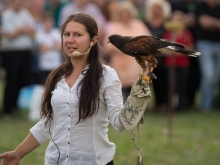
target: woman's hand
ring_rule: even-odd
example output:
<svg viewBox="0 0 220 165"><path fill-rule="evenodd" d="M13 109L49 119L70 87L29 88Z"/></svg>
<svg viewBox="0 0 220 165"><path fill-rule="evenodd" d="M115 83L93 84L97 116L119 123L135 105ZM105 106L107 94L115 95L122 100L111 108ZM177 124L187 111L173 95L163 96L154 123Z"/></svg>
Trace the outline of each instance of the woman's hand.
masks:
<svg viewBox="0 0 220 165"><path fill-rule="evenodd" d="M131 91L131 92L124 105L124 106L121 111L119 116L119 120L122 124L127 130L133 130L137 125L139 123L143 124L144 122L144 112L146 111L148 103L151 97L151 94L149 85L150 85L147 81L142 79L142 75L140 74L137 79L132 86Z"/></svg>
<svg viewBox="0 0 220 165"><path fill-rule="evenodd" d="M3 159L0 165L18 165L21 159L18 154L14 151L8 151L10 152L6 152L2 154L0 154L0 159Z"/></svg>

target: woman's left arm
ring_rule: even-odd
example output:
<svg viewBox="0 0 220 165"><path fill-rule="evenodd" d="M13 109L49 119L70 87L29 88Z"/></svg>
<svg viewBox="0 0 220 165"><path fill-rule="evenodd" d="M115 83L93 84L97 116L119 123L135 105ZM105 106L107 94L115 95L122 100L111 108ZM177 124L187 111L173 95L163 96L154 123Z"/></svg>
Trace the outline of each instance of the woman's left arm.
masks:
<svg viewBox="0 0 220 165"><path fill-rule="evenodd" d="M107 78L105 81L107 85L106 85L104 93L104 98L107 108L110 122L114 128L115 129L119 131L123 131L125 129L124 127L119 120L119 115L123 106L123 100L121 87L122 87L121 83L115 71L114 72L114 73L107 77Z"/></svg>

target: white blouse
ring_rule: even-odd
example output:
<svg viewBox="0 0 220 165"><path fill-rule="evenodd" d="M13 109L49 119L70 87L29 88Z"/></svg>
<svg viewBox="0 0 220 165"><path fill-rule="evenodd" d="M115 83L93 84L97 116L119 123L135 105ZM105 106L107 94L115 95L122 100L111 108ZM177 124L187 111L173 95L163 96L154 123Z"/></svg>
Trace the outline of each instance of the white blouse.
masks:
<svg viewBox="0 0 220 165"><path fill-rule="evenodd" d="M30 129L30 131L40 144L50 139L50 141L45 154L45 165L95 165L105 165L112 160L113 160L116 148L114 143L110 143L107 135L109 121L115 129L122 132L125 129L118 120L119 113L123 106L123 102L121 88L121 83L115 70L103 64L104 69L103 72L103 79L100 91L99 106L98 113L81 121L77 125L78 117L78 106L77 85L84 76L85 75L81 74L74 85L70 88L63 78L58 82L52 94L51 103L53 110L53 115L51 119L45 127L45 119L43 119ZM84 70L85 71L89 66L88 64Z"/></svg>

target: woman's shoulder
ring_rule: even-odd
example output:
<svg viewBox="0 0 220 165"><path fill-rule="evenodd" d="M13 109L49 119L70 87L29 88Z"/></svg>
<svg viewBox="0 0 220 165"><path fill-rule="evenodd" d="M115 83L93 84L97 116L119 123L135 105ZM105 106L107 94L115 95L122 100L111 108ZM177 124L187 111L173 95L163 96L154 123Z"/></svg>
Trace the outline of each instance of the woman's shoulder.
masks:
<svg viewBox="0 0 220 165"><path fill-rule="evenodd" d="M117 75L116 70L108 65L104 65L103 63L102 67L103 65L103 75Z"/></svg>
<svg viewBox="0 0 220 165"><path fill-rule="evenodd" d="M119 79L117 73L115 69L107 65L103 65L103 75L104 81L106 81L111 82L116 80L117 82Z"/></svg>

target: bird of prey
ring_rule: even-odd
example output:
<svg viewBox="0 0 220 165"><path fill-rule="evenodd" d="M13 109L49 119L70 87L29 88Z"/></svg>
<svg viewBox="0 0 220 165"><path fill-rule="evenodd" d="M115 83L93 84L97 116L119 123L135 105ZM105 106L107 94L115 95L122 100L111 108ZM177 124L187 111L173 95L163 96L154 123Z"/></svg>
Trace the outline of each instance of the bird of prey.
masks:
<svg viewBox="0 0 220 165"><path fill-rule="evenodd" d="M157 77L152 73L153 69L157 67L157 60L155 57L156 53L163 52L168 50L181 53L190 56L197 57L201 53L193 50L189 50L179 43L169 40L163 39L153 36L142 35L138 36L122 36L117 34L113 34L108 37L108 43L112 44L122 52L127 55L134 56L138 64L142 67L143 71L142 78L143 79L147 80L150 84L152 83L152 79ZM144 73L147 71L148 67L145 62L146 61L147 61L150 67L150 71L148 75L149 76L144 76Z"/></svg>

